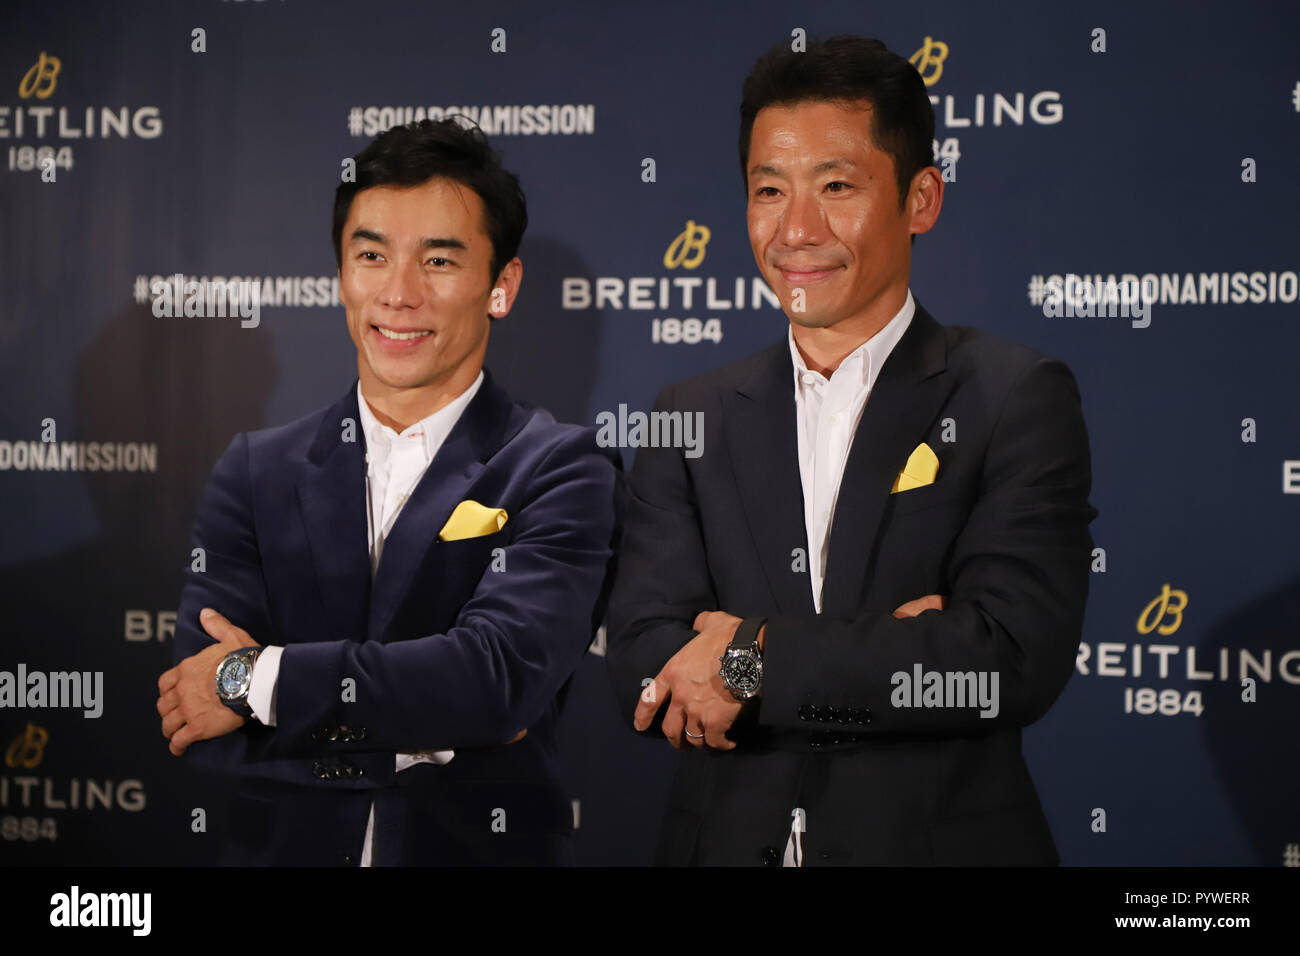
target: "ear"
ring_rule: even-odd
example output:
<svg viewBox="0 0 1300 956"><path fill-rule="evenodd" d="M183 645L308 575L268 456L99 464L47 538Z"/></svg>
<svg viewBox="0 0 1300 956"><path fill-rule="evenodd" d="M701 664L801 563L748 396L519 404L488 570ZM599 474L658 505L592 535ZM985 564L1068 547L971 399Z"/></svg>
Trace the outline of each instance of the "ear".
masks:
<svg viewBox="0 0 1300 956"><path fill-rule="evenodd" d="M941 210L945 183L939 171L935 166L927 166L916 173L911 182L905 210L909 218L909 231L914 234L926 233L935 225Z"/></svg>
<svg viewBox="0 0 1300 956"><path fill-rule="evenodd" d="M489 293L488 314L491 319L500 319L509 313L517 296L522 280L522 264L520 258L516 257L503 267L492 288Z"/></svg>

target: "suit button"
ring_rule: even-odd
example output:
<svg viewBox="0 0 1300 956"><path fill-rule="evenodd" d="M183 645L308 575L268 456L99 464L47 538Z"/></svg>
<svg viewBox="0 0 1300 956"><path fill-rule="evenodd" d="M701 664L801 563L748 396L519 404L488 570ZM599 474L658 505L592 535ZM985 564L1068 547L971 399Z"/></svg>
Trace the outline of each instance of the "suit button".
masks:
<svg viewBox="0 0 1300 956"><path fill-rule="evenodd" d="M345 855L343 858L343 865L352 865L352 859L350 855Z"/></svg>
<svg viewBox="0 0 1300 956"><path fill-rule="evenodd" d="M842 709L837 707L830 707L828 710L828 720L832 722L844 722L844 717Z"/></svg>
<svg viewBox="0 0 1300 956"><path fill-rule="evenodd" d="M327 778L328 772L322 763L315 761L312 772L315 777L322 779Z"/></svg>
<svg viewBox="0 0 1300 956"><path fill-rule="evenodd" d="M338 728L329 728L325 739L331 742L334 742L338 740L339 732Z"/></svg>
<svg viewBox="0 0 1300 956"><path fill-rule="evenodd" d="M872 719L872 711L868 708L863 708L862 711L864 724L869 724Z"/></svg>
<svg viewBox="0 0 1300 956"><path fill-rule="evenodd" d="M767 846L762 849L761 854L761 859L764 866L777 866L780 862L780 855L776 847L772 846Z"/></svg>
<svg viewBox="0 0 1300 956"><path fill-rule="evenodd" d="M367 730L363 725L354 731L354 738L359 741L366 739Z"/></svg>
<svg viewBox="0 0 1300 956"><path fill-rule="evenodd" d="M815 749L820 749L822 745L821 737L815 737L810 740L809 744L810 748Z"/></svg>
<svg viewBox="0 0 1300 956"><path fill-rule="evenodd" d="M799 707L797 714L798 718L805 721L814 719L815 709L810 705L806 704Z"/></svg>
<svg viewBox="0 0 1300 956"><path fill-rule="evenodd" d="M329 727L318 727L311 734L312 739L318 741L324 740L328 735L329 731Z"/></svg>
<svg viewBox="0 0 1300 956"><path fill-rule="evenodd" d="M328 773L329 779L340 779L343 775L343 768L336 766L329 768Z"/></svg>

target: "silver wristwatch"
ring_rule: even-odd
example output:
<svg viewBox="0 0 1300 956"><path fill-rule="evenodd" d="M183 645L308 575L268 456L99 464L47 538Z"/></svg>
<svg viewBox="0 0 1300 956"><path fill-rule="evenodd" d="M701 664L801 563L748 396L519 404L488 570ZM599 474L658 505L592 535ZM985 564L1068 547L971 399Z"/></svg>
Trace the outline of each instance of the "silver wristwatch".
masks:
<svg viewBox="0 0 1300 956"><path fill-rule="evenodd" d="M220 663L217 669L215 679L218 698L228 707L236 713L249 718L254 716L251 708L247 702L255 662L261 651L262 647L248 647L238 649L227 654Z"/></svg>
<svg viewBox="0 0 1300 956"><path fill-rule="evenodd" d="M766 618L747 618L739 625L731 642L720 660L722 665L719 674L725 688L738 700L745 700L758 696L761 689L763 670L762 656L757 640L757 633L766 622Z"/></svg>

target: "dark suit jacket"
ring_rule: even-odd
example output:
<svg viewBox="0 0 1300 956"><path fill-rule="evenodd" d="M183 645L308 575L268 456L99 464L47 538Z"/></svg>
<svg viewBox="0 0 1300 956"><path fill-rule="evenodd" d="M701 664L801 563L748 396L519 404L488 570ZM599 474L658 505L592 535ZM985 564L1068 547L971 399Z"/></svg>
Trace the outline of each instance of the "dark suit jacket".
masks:
<svg viewBox="0 0 1300 956"><path fill-rule="evenodd" d="M664 389L655 408L704 412L705 452L694 460L673 449L643 448L635 458L626 530L608 622L607 658L624 714L631 718L642 684L695 634L690 624L701 609L768 618L761 699L728 734L740 746L729 752L687 749L679 765L656 859L663 864L779 864L796 808L804 811L805 864L1055 864L1060 861L1021 752L1021 729L1045 714L1072 673L1090 577L1090 452L1076 384L1064 363L972 328L941 326L918 305L913 320L884 365L862 415L845 467L829 543L821 616L814 612L809 579L793 552L806 548L792 365L786 340L731 365ZM925 671L999 673L1000 712L983 719L977 709L892 707L893 673ZM940 460L934 484L890 495L895 477L920 442L927 442ZM900 621L891 611L931 592L948 596L948 608ZM956 441L942 440L950 419Z"/></svg>
<svg viewBox="0 0 1300 956"><path fill-rule="evenodd" d="M277 727L251 720L234 734L195 743L188 752L198 763L244 775L232 812L227 860L240 863L314 865L358 864L370 805L375 802L375 864L563 863L572 861L572 808L559 782L556 733L562 693L603 617L617 526L614 505L618 457L596 446L594 429L556 423L548 413L517 404L487 375L413 492L387 537L372 586L365 511L365 444L354 385L336 404L285 426L236 436L215 467L198 510L193 543L206 552L206 570L188 573L178 614L174 656L189 657L211 642L197 621L200 608L211 605L263 644L285 645L277 688ZM493 534L441 542L438 532L463 499L507 510L508 522ZM457 752L446 766L421 764L395 774L394 753L450 748ZM525 727L524 740L504 744Z"/></svg>

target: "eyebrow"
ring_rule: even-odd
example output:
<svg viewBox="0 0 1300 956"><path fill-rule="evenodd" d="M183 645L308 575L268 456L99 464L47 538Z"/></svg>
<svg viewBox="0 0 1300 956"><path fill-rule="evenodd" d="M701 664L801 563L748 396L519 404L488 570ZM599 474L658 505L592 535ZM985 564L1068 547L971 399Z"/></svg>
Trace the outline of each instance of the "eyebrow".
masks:
<svg viewBox="0 0 1300 956"><path fill-rule="evenodd" d="M855 168L857 164L848 158L836 157L817 164L812 170L813 174L844 168ZM762 174L776 176L785 176L779 168L765 164L755 164L750 170L751 175L756 174Z"/></svg>
<svg viewBox="0 0 1300 956"><path fill-rule="evenodd" d="M468 250L465 242L457 238L451 237L426 237L419 240L418 247L425 249L447 249ZM362 227L355 229L349 238L349 242L364 241L372 241L384 245L390 244L388 238L382 233Z"/></svg>

